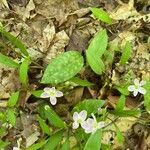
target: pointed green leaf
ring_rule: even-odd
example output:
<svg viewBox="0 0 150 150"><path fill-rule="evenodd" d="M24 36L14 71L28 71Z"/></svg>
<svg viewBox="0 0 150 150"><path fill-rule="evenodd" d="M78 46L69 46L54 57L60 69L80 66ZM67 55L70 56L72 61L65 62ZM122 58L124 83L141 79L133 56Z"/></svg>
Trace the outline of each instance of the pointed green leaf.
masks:
<svg viewBox="0 0 150 150"><path fill-rule="evenodd" d="M124 140L124 137L122 133L118 127L119 126L115 125L116 133L117 138L119 143L122 144L123 144Z"/></svg>
<svg viewBox="0 0 150 150"><path fill-rule="evenodd" d="M22 53L26 56L28 56L28 53L25 46L21 41L22 40L20 40L5 30L3 26L0 25L0 33L1 33L13 44L18 48L20 49Z"/></svg>
<svg viewBox="0 0 150 150"><path fill-rule="evenodd" d="M120 64L122 64L122 65L126 63L130 57L132 52L132 46L130 42L128 41L127 41L123 50L123 52L120 60Z"/></svg>
<svg viewBox="0 0 150 150"><path fill-rule="evenodd" d="M101 129L97 130L93 135L92 133L88 140L84 148L84 150L100 150L101 146L102 131Z"/></svg>
<svg viewBox="0 0 150 150"><path fill-rule="evenodd" d="M62 138L63 134L63 130L59 131L58 131L49 138L47 144L45 145L44 150L55 150L55 149L59 144Z"/></svg>
<svg viewBox="0 0 150 150"><path fill-rule="evenodd" d="M50 128L40 116L37 116L37 119L39 123L43 133L50 135L51 133L51 132Z"/></svg>
<svg viewBox="0 0 150 150"><path fill-rule="evenodd" d="M122 111L124 109L125 105L125 96L123 95L122 94L118 101L116 106L115 111Z"/></svg>
<svg viewBox="0 0 150 150"><path fill-rule="evenodd" d="M76 75L81 69L83 66L83 58L79 52L75 51L69 51L62 54L61 54L51 61L51 62L47 67L45 71L41 82L47 84L52 83L50 84L55 84L63 82L70 79Z"/></svg>
<svg viewBox="0 0 150 150"><path fill-rule="evenodd" d="M91 8L91 10L94 16L100 20L109 24L113 23L112 22L112 18L110 18L109 14L101 8Z"/></svg>
<svg viewBox="0 0 150 150"><path fill-rule="evenodd" d="M26 149L27 150L38 150L44 146L47 142L49 140L44 140L38 143L34 144Z"/></svg>
<svg viewBox="0 0 150 150"><path fill-rule="evenodd" d="M19 72L19 76L20 82L21 82L23 86L27 87L28 83L28 70L30 62L30 60L28 57L26 58L25 59L20 66Z"/></svg>
<svg viewBox="0 0 150 150"><path fill-rule="evenodd" d="M53 111L47 104L45 107L45 114L50 123L59 128L65 128L66 126L65 122L63 122L63 120L54 112L56 111Z"/></svg>
<svg viewBox="0 0 150 150"><path fill-rule="evenodd" d="M7 112L7 119L9 123L13 126L17 125L16 124L16 118L15 113L13 109L8 109Z"/></svg>
<svg viewBox="0 0 150 150"><path fill-rule="evenodd" d="M108 42L108 37L106 31L107 30L103 30L99 32L98 32L92 40L89 46L87 52L86 50L86 54L87 60L90 66L95 73L100 74L104 71L105 67L105 66L101 59L102 56L106 50Z"/></svg>
<svg viewBox="0 0 150 150"><path fill-rule="evenodd" d="M146 85L144 87L146 90L147 91L145 95L144 96L144 105L146 108L147 112L149 112L150 114L150 81L146 80Z"/></svg>
<svg viewBox="0 0 150 150"><path fill-rule="evenodd" d="M8 107L12 107L15 106L18 100L19 96L19 91L18 91L14 93L13 93L9 99L7 105Z"/></svg>
<svg viewBox="0 0 150 150"><path fill-rule="evenodd" d="M13 59L0 53L0 63L1 63L9 67L15 68L19 68L19 64L14 61L13 60Z"/></svg>
<svg viewBox="0 0 150 150"><path fill-rule="evenodd" d="M60 150L70 150L70 145L68 137L63 144Z"/></svg>

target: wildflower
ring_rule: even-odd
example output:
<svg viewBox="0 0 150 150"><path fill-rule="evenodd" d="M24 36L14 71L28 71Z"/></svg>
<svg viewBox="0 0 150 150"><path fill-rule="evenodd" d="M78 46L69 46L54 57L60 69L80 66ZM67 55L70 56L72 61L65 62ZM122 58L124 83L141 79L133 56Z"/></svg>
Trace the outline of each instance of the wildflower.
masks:
<svg viewBox="0 0 150 150"><path fill-rule="evenodd" d="M17 147L13 147L13 150L19 150L21 149Z"/></svg>
<svg viewBox="0 0 150 150"><path fill-rule="evenodd" d="M73 117L74 122L73 125L73 129L77 129L79 126L80 123L82 127L83 122L84 123L87 116L87 111L86 110L82 110L80 113L74 112Z"/></svg>
<svg viewBox="0 0 150 150"><path fill-rule="evenodd" d="M44 87L44 91L41 95L41 98L50 98L50 102L53 106L54 105L57 103L57 97L62 97L63 95L63 93L62 92L55 89L55 87L49 88L50 87L46 87L45 89Z"/></svg>
<svg viewBox="0 0 150 150"><path fill-rule="evenodd" d="M94 133L98 130L96 129L100 129L104 127L105 126L105 122L104 121L98 122L97 121L93 113L92 116L94 118L88 118L84 123L82 126L82 127L85 131L85 133Z"/></svg>
<svg viewBox="0 0 150 150"><path fill-rule="evenodd" d="M146 81L142 80L142 81L137 80L139 79L134 79L134 85L130 85L128 88L129 91L134 93L132 94L135 96L137 96L138 93L145 94L146 92L146 91L142 86L146 84Z"/></svg>

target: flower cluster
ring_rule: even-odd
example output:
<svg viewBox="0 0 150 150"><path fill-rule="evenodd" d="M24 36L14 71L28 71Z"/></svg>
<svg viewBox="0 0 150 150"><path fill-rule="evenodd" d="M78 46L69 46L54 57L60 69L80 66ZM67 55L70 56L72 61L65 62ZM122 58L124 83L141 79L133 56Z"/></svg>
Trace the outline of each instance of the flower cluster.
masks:
<svg viewBox="0 0 150 150"><path fill-rule="evenodd" d="M137 80L139 79L134 79L134 85L130 85L128 88L129 91L134 93L132 94L135 96L137 96L138 93L140 93L144 95L145 93L146 95L146 91L143 87L143 85L147 84L145 83L147 82L143 80L141 81Z"/></svg>
<svg viewBox="0 0 150 150"><path fill-rule="evenodd" d="M56 105L57 101L57 97L62 97L63 95L63 93L62 92L55 89L55 87L49 88L50 87L46 87L45 89L44 87L44 91L41 95L41 98L50 98L50 102L52 105Z"/></svg>
<svg viewBox="0 0 150 150"><path fill-rule="evenodd" d="M84 129L85 133L95 133L97 129L100 129L104 127L105 126L105 122L101 121L102 122L97 122L96 118L95 118L94 114L90 114L92 115L92 118L88 118L86 121L87 116L87 112L86 110L82 110L80 113L76 112L74 112L73 117L74 122L73 123L73 129L77 129L79 126L80 124L83 129Z"/></svg>

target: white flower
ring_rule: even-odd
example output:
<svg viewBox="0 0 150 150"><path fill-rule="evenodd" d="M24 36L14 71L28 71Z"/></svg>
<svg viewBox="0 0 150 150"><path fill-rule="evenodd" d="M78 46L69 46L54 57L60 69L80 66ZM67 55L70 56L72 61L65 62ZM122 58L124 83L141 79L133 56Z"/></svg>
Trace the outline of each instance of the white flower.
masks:
<svg viewBox="0 0 150 150"><path fill-rule="evenodd" d="M73 125L73 129L77 129L79 127L79 123L82 127L83 122L84 123L87 116L87 111L86 110L82 110L80 113L74 112L73 117L74 122Z"/></svg>
<svg viewBox="0 0 150 150"><path fill-rule="evenodd" d="M13 147L13 150L19 150L21 149L17 147Z"/></svg>
<svg viewBox="0 0 150 150"><path fill-rule="evenodd" d="M83 123L82 127L85 131L85 133L92 133L92 134L96 132L97 129L100 129L104 127L105 126L105 122L104 121L98 122L97 121L93 113L92 116L94 118L89 118Z"/></svg>
<svg viewBox="0 0 150 150"><path fill-rule="evenodd" d="M57 103L57 97L62 97L63 95L63 93L62 92L55 89L55 87L49 88L50 87L46 87L45 89L44 87L44 91L41 95L41 98L50 98L50 102L53 106L54 105Z"/></svg>
<svg viewBox="0 0 150 150"><path fill-rule="evenodd" d="M132 94L135 96L137 96L138 93L145 94L146 92L146 91L142 86L146 84L146 81L142 80L142 81L137 80L139 79L134 79L134 85L130 85L128 88L129 91L134 93Z"/></svg>

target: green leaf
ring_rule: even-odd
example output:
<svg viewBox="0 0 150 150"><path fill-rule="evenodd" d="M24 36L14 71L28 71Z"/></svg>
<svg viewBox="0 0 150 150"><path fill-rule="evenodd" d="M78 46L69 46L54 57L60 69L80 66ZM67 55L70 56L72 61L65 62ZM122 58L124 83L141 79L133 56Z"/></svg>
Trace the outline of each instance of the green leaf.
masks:
<svg viewBox="0 0 150 150"><path fill-rule="evenodd" d="M26 149L27 150L38 150L44 146L47 142L49 140L44 140L31 146Z"/></svg>
<svg viewBox="0 0 150 150"><path fill-rule="evenodd" d="M150 114L150 81L146 80L146 83L144 87L146 90L147 91L145 95L144 96L144 105L146 108L147 112L149 112Z"/></svg>
<svg viewBox="0 0 150 150"><path fill-rule="evenodd" d="M19 68L20 65L11 59L11 58L0 53L0 63L1 63L9 67L15 68Z"/></svg>
<svg viewBox="0 0 150 150"><path fill-rule="evenodd" d="M79 112L83 110L86 110L88 113L89 114L98 112L98 108L100 108L104 105L105 101L101 100L93 99L89 99L85 100L79 103L74 107L73 111L75 111Z"/></svg>
<svg viewBox="0 0 150 150"><path fill-rule="evenodd" d="M120 61L120 65L121 63L122 65L126 63L130 57L132 52L132 46L130 42L128 41L127 41L124 48Z"/></svg>
<svg viewBox="0 0 150 150"><path fill-rule="evenodd" d="M26 59L25 57L25 59L20 66L19 72L19 76L20 82L21 82L23 86L27 87L28 83L28 70L30 62L30 60L28 56Z"/></svg>
<svg viewBox="0 0 150 150"><path fill-rule="evenodd" d="M92 133L88 140L84 148L84 150L100 150L101 146L102 131L101 129L97 130L93 135Z"/></svg>
<svg viewBox="0 0 150 150"><path fill-rule="evenodd" d="M6 141L2 141L0 138L0 149L2 149L6 147L6 146L10 144L10 142Z"/></svg>
<svg viewBox="0 0 150 150"><path fill-rule="evenodd" d="M116 86L116 89L122 94L127 96L128 94L129 96L128 86L130 85L119 85L121 86Z"/></svg>
<svg viewBox="0 0 150 150"><path fill-rule="evenodd" d="M62 138L63 134L63 130L59 131L58 131L49 138L47 144L45 145L44 150L55 150L55 149L59 144Z"/></svg>
<svg viewBox="0 0 150 150"><path fill-rule="evenodd" d="M70 150L70 148L69 139L67 138L63 144L60 150Z"/></svg>
<svg viewBox="0 0 150 150"><path fill-rule="evenodd" d="M47 84L52 83L50 84L55 84L63 82L67 80L68 80L73 77L80 71L83 66L83 58L79 52L75 51L69 51L62 54L61 54L54 59L52 61L47 67L45 71L41 82Z"/></svg>
<svg viewBox="0 0 150 150"><path fill-rule="evenodd" d="M19 91L18 91L14 93L13 93L9 99L7 105L8 107L12 107L15 106L18 100L19 96Z"/></svg>
<svg viewBox="0 0 150 150"><path fill-rule="evenodd" d="M122 133L118 127L118 126L114 124L115 126L116 132L116 136L118 140L119 143L122 144L123 144L124 140L124 137Z"/></svg>
<svg viewBox="0 0 150 150"><path fill-rule="evenodd" d="M77 77L74 77L70 79L70 81L81 86L89 87L90 86L95 85L87 80L83 80Z"/></svg>
<svg viewBox="0 0 150 150"><path fill-rule="evenodd" d="M89 46L87 52L86 50L86 54L87 60L89 64L92 69L96 74L100 74L104 71L105 67L105 66L101 59L100 59L106 50L108 42L108 37L106 31L107 30L103 30L99 32L98 32L92 40Z"/></svg>
<svg viewBox="0 0 150 150"><path fill-rule="evenodd" d="M15 126L16 124L16 118L15 113L13 109L8 109L7 112L7 119L12 126Z"/></svg>
<svg viewBox="0 0 150 150"><path fill-rule="evenodd" d="M37 119L43 132L44 133L48 135L52 134L51 133L51 132L50 128L40 116L37 116Z"/></svg>
<svg viewBox="0 0 150 150"><path fill-rule="evenodd" d="M28 53L25 46L21 41L22 40L20 40L8 32L0 25L0 33L2 33L2 35L3 35L13 44L18 48L20 49L22 53L26 56L28 56Z"/></svg>
<svg viewBox="0 0 150 150"><path fill-rule="evenodd" d="M41 94L45 91L41 90L34 90L30 92L32 93L31 94L36 97L39 98L41 97Z"/></svg>
<svg viewBox="0 0 150 150"><path fill-rule="evenodd" d="M113 110L115 111L111 110L108 111L108 112L117 116L122 117L129 117L140 116L141 115L141 111L138 109L133 109L129 110L117 111Z"/></svg>
<svg viewBox="0 0 150 150"><path fill-rule="evenodd" d="M61 118L54 112L56 111L53 111L47 104L45 107L45 114L50 123L59 128L65 128L66 126L65 122L63 122Z"/></svg>
<svg viewBox="0 0 150 150"><path fill-rule="evenodd" d="M123 95L122 94L118 101L116 106L115 111L122 111L124 109L125 105L125 96Z"/></svg>
<svg viewBox="0 0 150 150"><path fill-rule="evenodd" d="M149 45L150 43L150 37L149 35L147 42Z"/></svg>
<svg viewBox="0 0 150 150"><path fill-rule="evenodd" d="M100 20L106 23L111 24L112 22L112 18L110 18L109 14L101 8L91 8L91 10L94 16Z"/></svg>

